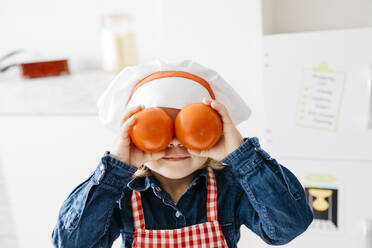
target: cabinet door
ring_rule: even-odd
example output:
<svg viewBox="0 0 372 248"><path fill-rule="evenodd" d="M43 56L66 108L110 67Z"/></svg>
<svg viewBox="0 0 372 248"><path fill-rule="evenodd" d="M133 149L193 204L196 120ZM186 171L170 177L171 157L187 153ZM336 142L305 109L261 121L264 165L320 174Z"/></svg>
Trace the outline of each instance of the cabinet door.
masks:
<svg viewBox="0 0 372 248"><path fill-rule="evenodd" d="M2 166L16 229L17 236L21 247L51 247L51 235L53 228L56 223L59 209L70 192L79 184L88 177L91 172L95 169L105 151L110 150L115 136L103 127L96 116L0 116L0 161Z"/></svg>

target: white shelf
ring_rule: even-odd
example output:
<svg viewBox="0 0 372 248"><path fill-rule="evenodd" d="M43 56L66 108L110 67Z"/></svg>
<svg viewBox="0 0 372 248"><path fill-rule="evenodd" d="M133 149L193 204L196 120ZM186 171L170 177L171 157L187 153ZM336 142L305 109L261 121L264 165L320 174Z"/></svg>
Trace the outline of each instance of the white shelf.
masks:
<svg viewBox="0 0 372 248"><path fill-rule="evenodd" d="M0 115L97 115L96 101L107 87L116 74L106 73L102 71L87 71L85 72L78 72L63 76L28 79L22 78L17 74L8 73L0 74Z"/></svg>

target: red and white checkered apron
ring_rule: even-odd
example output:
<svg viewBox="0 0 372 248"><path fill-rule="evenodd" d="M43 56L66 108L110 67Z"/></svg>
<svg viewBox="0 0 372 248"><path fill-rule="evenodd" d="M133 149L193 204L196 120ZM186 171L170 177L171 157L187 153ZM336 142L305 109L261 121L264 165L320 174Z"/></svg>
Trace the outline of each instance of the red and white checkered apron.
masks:
<svg viewBox="0 0 372 248"><path fill-rule="evenodd" d="M153 248L157 247L172 248L199 247L212 248L219 247L226 248L228 247L218 221L217 210L217 188L213 170L208 166L207 209L207 222L185 227L179 229L157 230L149 230L145 229L145 224L140 192L136 191L133 191L131 199L135 231L134 234L134 240L132 246L134 248L140 247L143 248Z"/></svg>

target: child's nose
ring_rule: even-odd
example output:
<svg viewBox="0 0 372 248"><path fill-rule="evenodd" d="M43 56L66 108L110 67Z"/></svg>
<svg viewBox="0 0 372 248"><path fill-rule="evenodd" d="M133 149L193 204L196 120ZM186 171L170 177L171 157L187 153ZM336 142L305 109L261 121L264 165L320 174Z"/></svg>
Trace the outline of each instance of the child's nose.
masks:
<svg viewBox="0 0 372 248"><path fill-rule="evenodd" d="M174 147L179 146L183 147L182 143L175 137L173 137L173 138L169 144L168 147Z"/></svg>

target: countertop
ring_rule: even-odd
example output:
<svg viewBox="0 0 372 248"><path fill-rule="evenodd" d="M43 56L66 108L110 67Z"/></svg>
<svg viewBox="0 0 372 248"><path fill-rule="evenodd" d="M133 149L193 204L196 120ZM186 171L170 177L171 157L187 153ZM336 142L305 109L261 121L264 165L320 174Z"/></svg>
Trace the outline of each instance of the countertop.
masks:
<svg viewBox="0 0 372 248"><path fill-rule="evenodd" d="M108 73L101 71L85 71L83 72L73 72L68 75L30 79L22 78L18 73L12 72L0 74L0 115L96 115L98 111L96 105L98 98L108 86L113 78L116 76L116 73Z"/></svg>

